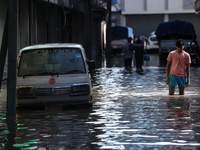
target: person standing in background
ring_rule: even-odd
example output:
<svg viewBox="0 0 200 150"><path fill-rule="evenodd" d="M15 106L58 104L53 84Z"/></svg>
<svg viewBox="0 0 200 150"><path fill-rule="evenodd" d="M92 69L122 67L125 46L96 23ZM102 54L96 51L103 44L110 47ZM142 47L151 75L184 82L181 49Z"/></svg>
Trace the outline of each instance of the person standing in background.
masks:
<svg viewBox="0 0 200 150"><path fill-rule="evenodd" d="M136 44L132 43L132 37L128 37L127 41L129 42L127 43L123 46L122 52L124 53L124 65L126 70L130 71L132 67L133 50L138 47L139 47L143 46L140 44Z"/></svg>
<svg viewBox="0 0 200 150"><path fill-rule="evenodd" d="M141 72L143 72L142 66L143 64L144 50L143 43L144 43L140 38L140 37L139 35L135 43L137 44L141 44L143 46L137 47L135 49L135 58L136 62L135 60L136 64L136 71Z"/></svg>

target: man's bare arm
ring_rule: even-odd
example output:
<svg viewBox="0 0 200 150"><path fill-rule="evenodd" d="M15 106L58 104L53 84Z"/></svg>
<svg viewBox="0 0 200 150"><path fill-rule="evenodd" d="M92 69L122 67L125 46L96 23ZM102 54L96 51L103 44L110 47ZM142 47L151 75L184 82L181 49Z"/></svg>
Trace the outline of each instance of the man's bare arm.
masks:
<svg viewBox="0 0 200 150"><path fill-rule="evenodd" d="M187 88L190 84L190 64L187 64L186 67L186 71L187 79L186 86Z"/></svg>
<svg viewBox="0 0 200 150"><path fill-rule="evenodd" d="M171 61L167 61L166 72L166 84L169 84L169 74L171 65Z"/></svg>

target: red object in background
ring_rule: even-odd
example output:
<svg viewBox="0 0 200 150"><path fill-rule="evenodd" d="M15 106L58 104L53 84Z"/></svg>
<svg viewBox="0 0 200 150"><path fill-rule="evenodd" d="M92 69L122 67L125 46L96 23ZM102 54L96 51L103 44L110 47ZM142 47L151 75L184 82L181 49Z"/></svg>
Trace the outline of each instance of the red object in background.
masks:
<svg viewBox="0 0 200 150"><path fill-rule="evenodd" d="M49 83L53 85L54 84L56 83L55 78L50 78L49 81Z"/></svg>

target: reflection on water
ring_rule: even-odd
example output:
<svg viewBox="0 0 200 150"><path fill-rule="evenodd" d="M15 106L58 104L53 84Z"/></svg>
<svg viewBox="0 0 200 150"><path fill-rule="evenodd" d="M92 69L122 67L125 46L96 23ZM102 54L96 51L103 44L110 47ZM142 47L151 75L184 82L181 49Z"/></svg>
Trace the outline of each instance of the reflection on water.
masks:
<svg viewBox="0 0 200 150"><path fill-rule="evenodd" d="M148 67L150 68L145 68L145 75L138 75L133 69L133 72L129 73L124 72L123 68L107 69L109 68L102 69L95 74L94 89L96 104L99 107L93 115L102 116L99 120L88 123L97 125L99 126L94 129L105 132L102 134L97 136L101 141L92 143L101 146L101 149L195 149L200 147L200 143L198 130L194 129L196 122L199 122L197 118L195 119L191 116L194 107L199 107L198 103L194 103L194 101L199 101L199 88L195 81L199 81L199 76L194 76L199 69L193 68L191 70L191 87L186 89L186 96L184 97L179 96L177 91L174 97L168 95L168 88L165 82L165 68ZM98 125L101 122L102 125Z"/></svg>
<svg viewBox="0 0 200 150"><path fill-rule="evenodd" d="M187 145L191 144L190 141L193 141L195 134L195 133L192 129L192 123L193 119L191 118L190 111L191 107L190 100L187 98L179 96L181 97L178 97L170 96L169 98L169 102L167 103L169 115L167 119L171 124L171 128L170 126L171 131L170 131L172 135L174 134L174 136L171 137L172 142L177 143L181 143ZM169 146L170 148L177 149L177 148L176 144L175 146Z"/></svg>
<svg viewBox="0 0 200 150"><path fill-rule="evenodd" d="M106 68L98 69L93 75L93 82L94 105L92 109L84 108L80 108L57 111L33 110L17 110L17 114L15 118L6 118L5 113L5 101L1 101L0 114L0 120L1 132L0 131L1 142L0 149L37 149L42 150L57 149L61 150L76 149L81 149L85 150L94 149L140 150L153 149L200 149L200 90L200 86L197 81L199 81L199 68L191 68L191 86L185 89L186 96L178 96L178 87L175 96L168 96L168 88L165 82L165 68L157 67L146 67L144 76L137 74L134 69L131 73L125 72L123 68ZM5 91L1 91L1 100L5 95Z"/></svg>
<svg viewBox="0 0 200 150"><path fill-rule="evenodd" d="M34 111L22 110L18 111L16 119L15 130L13 133L17 133L12 135L15 142L11 144L17 149L25 148L28 149L81 149L90 145L91 141L95 139L90 130L90 127L85 123L89 120L88 116L91 111L92 110L84 108L82 109L77 109L58 111L57 112L53 111L36 110ZM11 122L7 125L15 127Z"/></svg>

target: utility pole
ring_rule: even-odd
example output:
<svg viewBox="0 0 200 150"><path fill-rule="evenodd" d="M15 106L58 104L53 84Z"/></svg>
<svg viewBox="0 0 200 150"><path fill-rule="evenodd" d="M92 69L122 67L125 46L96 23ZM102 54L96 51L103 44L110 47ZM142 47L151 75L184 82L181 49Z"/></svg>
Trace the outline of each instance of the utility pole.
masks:
<svg viewBox="0 0 200 150"><path fill-rule="evenodd" d="M112 0L107 0L107 12L108 18L107 23L106 38L106 63L107 67L111 67L111 10Z"/></svg>
<svg viewBox="0 0 200 150"><path fill-rule="evenodd" d="M9 0L9 19L8 32L9 38L8 36L9 41L8 55L8 70L7 87L7 116L14 116L16 112L16 80L17 56L17 7L18 1L16 0Z"/></svg>

